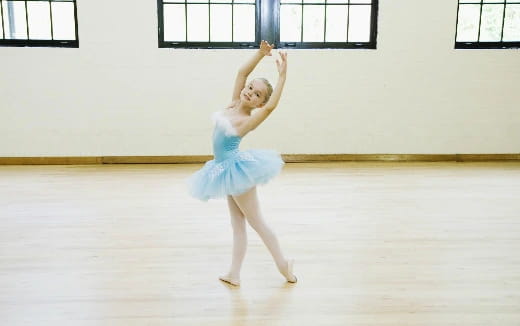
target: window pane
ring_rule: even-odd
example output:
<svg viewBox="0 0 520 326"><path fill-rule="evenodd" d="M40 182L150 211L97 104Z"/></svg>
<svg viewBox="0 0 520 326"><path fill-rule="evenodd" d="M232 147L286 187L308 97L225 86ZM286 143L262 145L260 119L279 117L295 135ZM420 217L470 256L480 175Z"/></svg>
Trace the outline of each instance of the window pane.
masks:
<svg viewBox="0 0 520 326"><path fill-rule="evenodd" d="M350 6L349 24L348 39L349 42L368 42L370 39L370 28L371 10L371 6L365 5L357 5L355 6Z"/></svg>
<svg viewBox="0 0 520 326"><path fill-rule="evenodd" d="M233 0L210 0L211 3L217 2L220 3L230 3L231 5L232 1Z"/></svg>
<svg viewBox="0 0 520 326"><path fill-rule="evenodd" d="M281 0L282 5L283 4L288 3L302 3L302 0ZM348 0L344 0L346 1Z"/></svg>
<svg viewBox="0 0 520 326"><path fill-rule="evenodd" d="M326 42L347 42L347 26L348 6L338 5L332 6L327 6L326 36Z"/></svg>
<svg viewBox="0 0 520 326"><path fill-rule="evenodd" d="M247 3L254 4L255 2L255 0L236 0L234 1L235 5L237 3Z"/></svg>
<svg viewBox="0 0 520 326"><path fill-rule="evenodd" d="M8 39L27 39L27 29L26 20L25 3L17 1L3 1L4 18L5 38Z"/></svg>
<svg viewBox="0 0 520 326"><path fill-rule="evenodd" d="M480 5L462 5L462 3L459 7L458 19L457 36L456 41L461 42L471 42L478 41L478 34L480 11Z"/></svg>
<svg viewBox="0 0 520 326"><path fill-rule="evenodd" d="M508 4L506 8L505 16L503 41L520 41L520 4Z"/></svg>
<svg viewBox="0 0 520 326"><path fill-rule="evenodd" d="M28 16L29 28L29 39L44 39L48 40L52 39L51 32L50 7L49 2L39 2L32 1L27 3Z"/></svg>
<svg viewBox="0 0 520 326"><path fill-rule="evenodd" d="M302 5L284 5L280 7L280 41L285 42L301 42L301 33L302 11Z"/></svg>
<svg viewBox="0 0 520 326"><path fill-rule="evenodd" d="M352 3L356 4L357 3L368 4L372 2L371 0L352 0L350 1L351 5Z"/></svg>
<svg viewBox="0 0 520 326"><path fill-rule="evenodd" d="M52 14L53 34L55 40L75 40L76 38L74 11L74 4L70 2L52 2Z"/></svg>
<svg viewBox="0 0 520 326"><path fill-rule="evenodd" d="M187 10L188 36L188 41L198 41L205 42L209 41L209 21L208 5L200 4L196 4L192 5L188 4Z"/></svg>
<svg viewBox="0 0 520 326"><path fill-rule="evenodd" d="M303 3L321 3L325 4L325 0L303 0Z"/></svg>
<svg viewBox="0 0 520 326"><path fill-rule="evenodd" d="M459 0L459 3L479 3L480 5L481 1L482 0Z"/></svg>
<svg viewBox="0 0 520 326"><path fill-rule="evenodd" d="M303 25L303 42L323 42L324 40L325 7L321 5L310 5L304 6Z"/></svg>
<svg viewBox="0 0 520 326"><path fill-rule="evenodd" d="M211 5L211 22L210 29L211 35L210 40L217 42L232 42L232 26L231 22L232 18L232 9L231 5Z"/></svg>
<svg viewBox="0 0 520 326"><path fill-rule="evenodd" d="M483 0L483 3L503 3L506 1L502 0Z"/></svg>
<svg viewBox="0 0 520 326"><path fill-rule="evenodd" d="M251 5L234 5L233 22L233 26L234 40L232 41L239 42L255 42L255 6Z"/></svg>
<svg viewBox="0 0 520 326"><path fill-rule="evenodd" d="M185 5L181 4L164 4L164 41L186 41L186 34Z"/></svg>
<svg viewBox="0 0 520 326"><path fill-rule="evenodd" d="M501 41L502 27L503 15L504 5L483 5L481 22L480 41Z"/></svg>

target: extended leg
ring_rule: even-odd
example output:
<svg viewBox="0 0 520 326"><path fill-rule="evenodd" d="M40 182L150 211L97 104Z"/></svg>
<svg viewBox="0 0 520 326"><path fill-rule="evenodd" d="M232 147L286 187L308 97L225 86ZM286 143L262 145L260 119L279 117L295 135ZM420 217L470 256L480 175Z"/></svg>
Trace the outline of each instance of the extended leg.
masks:
<svg viewBox="0 0 520 326"><path fill-rule="evenodd" d="M250 190L237 196L233 196L233 199L247 219L248 222L259 235L266 246L269 250L274 259L279 271L284 275L289 282L296 282L296 278L292 273L292 262L285 259L281 250L278 239L274 233L265 222L262 216L259 205L257 196L256 187L255 187Z"/></svg>

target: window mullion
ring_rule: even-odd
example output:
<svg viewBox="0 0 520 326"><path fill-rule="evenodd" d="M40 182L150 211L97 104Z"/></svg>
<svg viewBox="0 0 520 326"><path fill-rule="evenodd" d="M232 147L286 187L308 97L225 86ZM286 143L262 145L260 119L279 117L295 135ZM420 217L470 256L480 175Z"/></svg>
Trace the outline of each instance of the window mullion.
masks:
<svg viewBox="0 0 520 326"><path fill-rule="evenodd" d="M349 40L348 41L349 36L349 20L350 16L351 8L350 0L348 0L347 3L347 9L348 7L347 14L347 22L346 20L347 28L347 37L346 39L348 44Z"/></svg>
<svg viewBox="0 0 520 326"><path fill-rule="evenodd" d="M52 5L51 0L48 1L49 5L49 12L51 32L51 40L54 40L54 35L53 22L52 9Z"/></svg>
<svg viewBox="0 0 520 326"><path fill-rule="evenodd" d="M209 0L208 1L208 39L211 44L211 5L209 4Z"/></svg>
<svg viewBox="0 0 520 326"><path fill-rule="evenodd" d="M3 37L1 38L5 39L5 29L4 22L3 5L3 1L0 0L0 12L2 24L2 31Z"/></svg>
<svg viewBox="0 0 520 326"><path fill-rule="evenodd" d="M501 35L500 40L502 43L503 39L503 35L505 22L505 14L507 5L505 1L504 0L503 7L503 11L502 22Z"/></svg>
<svg viewBox="0 0 520 326"><path fill-rule="evenodd" d="M303 0L301 2L301 25L300 38L300 42L303 42L303 38L304 22L304 5Z"/></svg>
<svg viewBox="0 0 520 326"><path fill-rule="evenodd" d="M483 4L483 0L481 0L480 3L480 11L479 18L478 33L477 42L480 42L480 34L481 26L482 16Z"/></svg>
<svg viewBox="0 0 520 326"><path fill-rule="evenodd" d="M30 36L29 31L28 10L27 5L27 1L23 1L25 2L25 12L26 22L26 26L27 40L29 40Z"/></svg>
<svg viewBox="0 0 520 326"><path fill-rule="evenodd" d="M327 0L325 0L324 9L324 29L323 38L323 42L326 42L327 23Z"/></svg>
<svg viewBox="0 0 520 326"><path fill-rule="evenodd" d="M188 13L187 9L188 3L187 5L187 0L184 0L185 14L185 41L187 45L188 39Z"/></svg>

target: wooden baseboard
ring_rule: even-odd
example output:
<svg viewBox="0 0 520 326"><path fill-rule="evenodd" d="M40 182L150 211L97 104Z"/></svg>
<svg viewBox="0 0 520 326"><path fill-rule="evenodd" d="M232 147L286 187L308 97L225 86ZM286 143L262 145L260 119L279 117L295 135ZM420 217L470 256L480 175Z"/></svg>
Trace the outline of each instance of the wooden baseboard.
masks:
<svg viewBox="0 0 520 326"><path fill-rule="evenodd" d="M520 161L520 153L512 154L286 154L282 155L285 162L289 163L310 162L349 161L391 161L414 162L440 162L445 161L468 162L501 161ZM207 155L199 155L195 156L111 156L89 157L0 157L0 165L76 165L99 164L174 164L203 163L213 158L213 156Z"/></svg>
<svg viewBox="0 0 520 326"><path fill-rule="evenodd" d="M304 154L289 154L283 155L285 162L311 162L334 161L405 161L430 162L453 161L462 162L485 161L520 161L520 154L312 154L308 155Z"/></svg>

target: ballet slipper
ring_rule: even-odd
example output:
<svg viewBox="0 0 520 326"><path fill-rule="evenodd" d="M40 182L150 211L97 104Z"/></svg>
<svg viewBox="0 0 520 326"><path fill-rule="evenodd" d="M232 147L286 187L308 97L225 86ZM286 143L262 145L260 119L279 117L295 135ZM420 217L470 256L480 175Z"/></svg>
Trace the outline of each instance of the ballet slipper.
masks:
<svg viewBox="0 0 520 326"><path fill-rule="evenodd" d="M222 275L224 276L220 276L219 279L220 280L226 283L230 284L234 286L238 286L240 285L240 281L239 279L235 279L231 277L228 275Z"/></svg>
<svg viewBox="0 0 520 326"><path fill-rule="evenodd" d="M287 282L292 283L296 283L297 281L297 277L293 274L293 270L294 260L290 259L292 260L288 260L288 266L287 275L289 276L286 276Z"/></svg>

